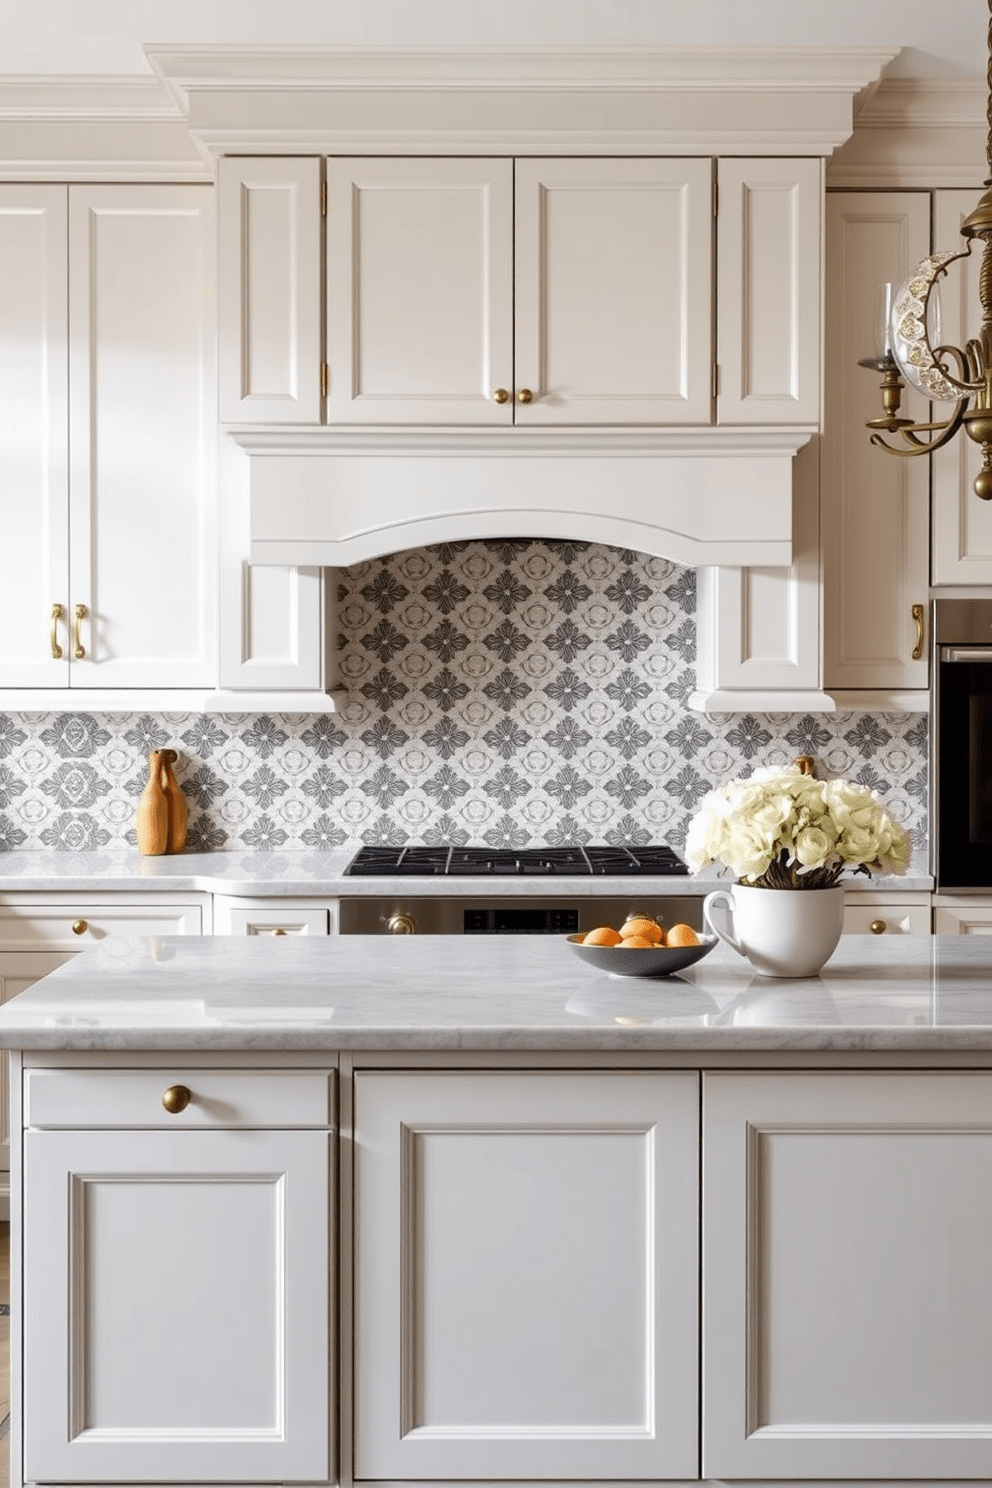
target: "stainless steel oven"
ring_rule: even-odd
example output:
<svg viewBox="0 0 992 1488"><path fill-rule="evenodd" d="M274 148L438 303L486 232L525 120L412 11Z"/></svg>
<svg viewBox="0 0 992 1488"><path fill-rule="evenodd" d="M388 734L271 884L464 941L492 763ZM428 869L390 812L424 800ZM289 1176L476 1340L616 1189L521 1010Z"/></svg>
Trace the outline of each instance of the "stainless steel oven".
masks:
<svg viewBox="0 0 992 1488"><path fill-rule="evenodd" d="M992 889L992 598L939 598L934 601L932 627L934 693L931 720L931 766L930 819L931 865L938 890Z"/></svg>
<svg viewBox="0 0 992 1488"><path fill-rule="evenodd" d="M575 934L606 924L617 927L632 914L647 914L668 925L681 921L701 930L703 893L683 895L658 890L659 880L686 876L686 864L665 844L647 846L538 848L521 850L453 847L362 848L345 870L345 876L367 880L392 880L383 893L367 892L341 895L339 924L341 934L471 934L502 935ZM634 883L615 883L613 892L586 892L597 879L653 879L654 889L650 892ZM529 879L528 889L509 893L499 884ZM468 891L465 880L472 880L478 892ZM565 880L582 880L581 891ZM459 881L459 893L448 882L452 879ZM534 879L542 879L542 889L534 888ZM405 881L397 890L396 879Z"/></svg>

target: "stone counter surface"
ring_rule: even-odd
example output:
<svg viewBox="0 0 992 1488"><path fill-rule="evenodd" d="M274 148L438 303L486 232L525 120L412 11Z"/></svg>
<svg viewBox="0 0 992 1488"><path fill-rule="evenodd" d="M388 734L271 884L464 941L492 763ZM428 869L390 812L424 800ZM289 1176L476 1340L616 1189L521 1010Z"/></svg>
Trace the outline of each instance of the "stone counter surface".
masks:
<svg viewBox="0 0 992 1488"><path fill-rule="evenodd" d="M357 842L330 853L248 851L142 856L136 850L70 853L33 851L0 853L0 894L29 891L191 891L244 896L365 896L432 894L449 896L594 897L638 889L647 895L698 896L730 881L712 869L697 876L612 878L596 875L546 878L346 877L343 871L362 843ZM872 878L849 874L844 885L851 890L930 891L934 882L928 874Z"/></svg>
<svg viewBox="0 0 992 1488"><path fill-rule="evenodd" d="M661 979L613 977L587 966L560 937L424 937L258 938L120 938L101 942L0 1008L0 1047L25 1050L188 1051L390 1050L399 1052L496 1051L951 1051L992 1052L992 943L981 937L846 937L818 978L790 981L762 978L722 943L692 969Z"/></svg>

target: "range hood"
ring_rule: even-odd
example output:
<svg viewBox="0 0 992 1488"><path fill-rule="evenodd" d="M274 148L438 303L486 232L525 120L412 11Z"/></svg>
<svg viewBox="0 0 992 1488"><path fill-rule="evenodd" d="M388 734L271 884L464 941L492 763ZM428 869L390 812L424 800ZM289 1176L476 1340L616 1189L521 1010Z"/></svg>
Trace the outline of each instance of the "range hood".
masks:
<svg viewBox="0 0 992 1488"><path fill-rule="evenodd" d="M381 49L198 47L146 47L147 57L213 172L221 157L460 157L476 159L694 157L705 172L703 230L683 254L710 274L711 186L723 163L795 159L814 186L814 208L795 229L790 261L779 263L766 226L793 233L792 205L771 206L749 241L748 208L731 203L727 218L739 217L736 280L725 278L726 253L703 300L738 300L736 313L751 339L731 359L762 357L761 335L777 338L787 364L802 336L803 396L727 415L722 399L687 411L684 425L482 427L343 424L326 410L223 415L228 436L246 455L251 512L251 563L338 567L429 542L500 537L569 538L622 545L689 565L787 566L793 558L793 471L796 454L820 431L819 362L823 161L853 133L854 106L868 99L894 52L865 48L605 48ZM221 294L231 295L230 331L253 298L241 287L229 290L250 256L243 242L221 261ZM705 359L705 389L718 340L709 322L682 355ZM805 287L786 311L763 314L781 285L793 291L799 278ZM765 253L756 305L746 266L754 243ZM300 321L285 338L285 365L314 327ZM745 381L752 368L732 365L727 379ZM348 360L347 336L331 384ZM290 314L296 303L292 285L282 296ZM252 358L242 345L239 377ZM351 253L347 232L337 247Z"/></svg>
<svg viewBox="0 0 992 1488"><path fill-rule="evenodd" d="M485 538L545 538L601 542L667 558L684 565L786 566L792 559L793 457L809 440L810 432L704 430L616 438L583 431L508 431L507 438L467 431L446 435L442 446L435 435L334 434L328 431L235 432L231 436L250 456L251 563L338 567L429 543Z"/></svg>

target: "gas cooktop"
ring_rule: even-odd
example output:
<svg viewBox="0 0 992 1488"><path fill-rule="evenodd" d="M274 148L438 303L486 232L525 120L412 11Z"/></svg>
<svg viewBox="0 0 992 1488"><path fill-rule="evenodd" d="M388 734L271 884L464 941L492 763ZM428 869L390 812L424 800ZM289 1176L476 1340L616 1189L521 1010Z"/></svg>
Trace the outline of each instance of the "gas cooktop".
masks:
<svg viewBox="0 0 992 1488"><path fill-rule="evenodd" d="M344 870L345 875L378 877L461 876L486 877L539 876L667 876L688 874L687 866L669 846L657 845L624 847L602 846L519 849L493 849L482 847L413 846L409 847L363 847Z"/></svg>

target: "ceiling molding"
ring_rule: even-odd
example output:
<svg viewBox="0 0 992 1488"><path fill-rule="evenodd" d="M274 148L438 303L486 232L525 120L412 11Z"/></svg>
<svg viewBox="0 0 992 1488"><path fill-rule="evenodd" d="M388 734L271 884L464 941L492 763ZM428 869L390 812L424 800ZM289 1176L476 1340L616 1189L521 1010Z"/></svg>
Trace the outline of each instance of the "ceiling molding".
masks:
<svg viewBox="0 0 992 1488"><path fill-rule="evenodd" d="M856 111L854 135L837 150L827 167L827 185L836 189L859 189L961 187L979 189L986 174L987 92L984 83L886 77Z"/></svg>

